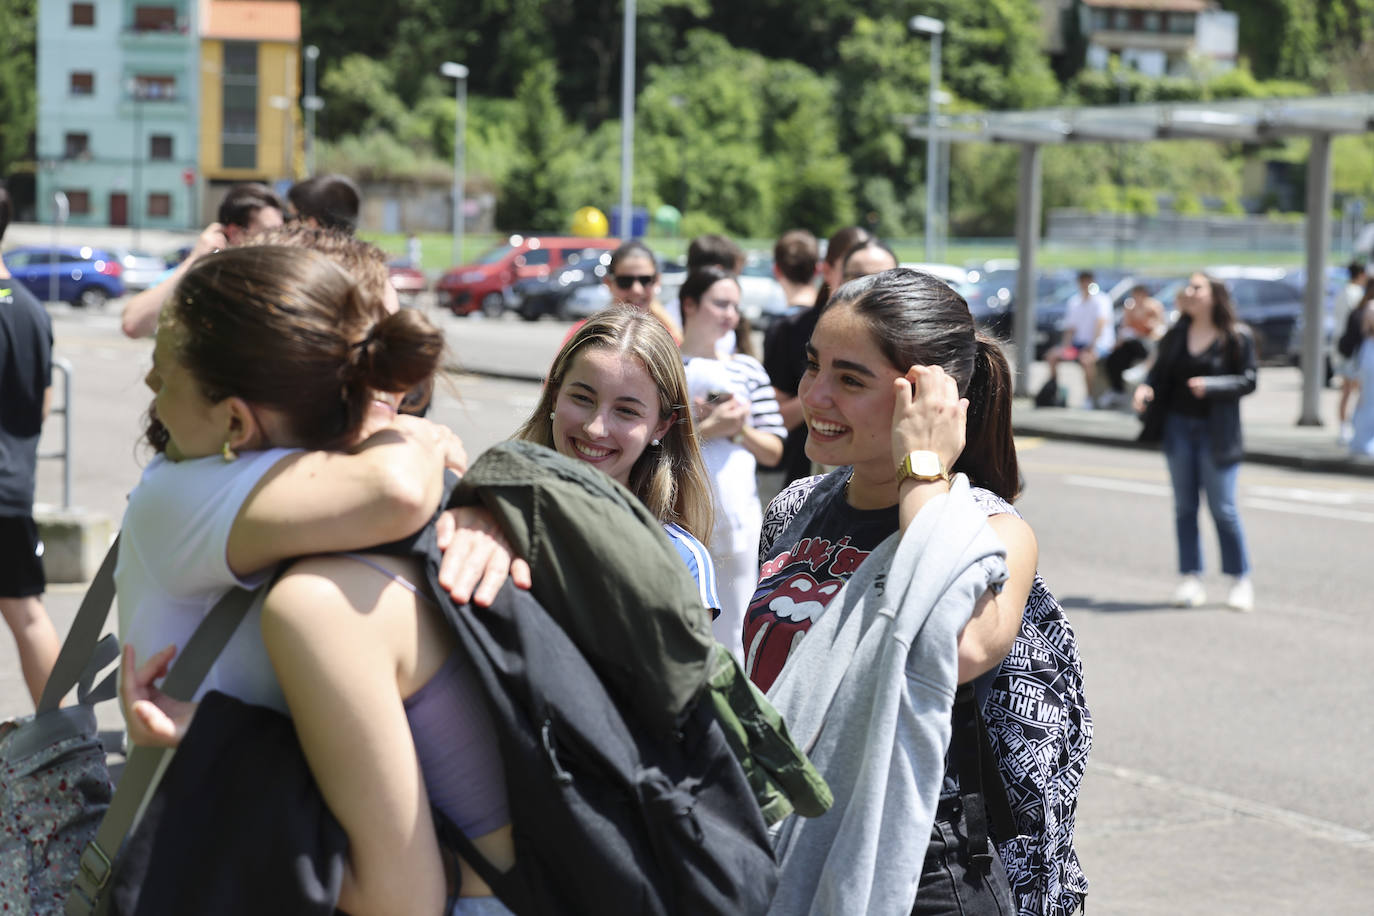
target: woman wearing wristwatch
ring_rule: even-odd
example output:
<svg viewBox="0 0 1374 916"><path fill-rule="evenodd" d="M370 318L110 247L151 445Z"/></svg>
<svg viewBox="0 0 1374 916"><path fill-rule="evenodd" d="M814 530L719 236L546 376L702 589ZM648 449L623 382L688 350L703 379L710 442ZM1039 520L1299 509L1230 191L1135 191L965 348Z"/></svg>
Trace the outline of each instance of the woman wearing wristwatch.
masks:
<svg viewBox="0 0 1374 916"><path fill-rule="evenodd" d="M975 577L957 638L957 683L974 682L980 698L1014 643L1028 600L1054 602L1035 570L1038 554L1034 533L1009 504L1017 496L1018 472L1010 422L1011 374L996 342L976 331L965 301L930 275L899 268L848 282L836 291L821 314L807 349L807 368L798 388L808 432L807 455L815 462L839 467L829 474L797 480L774 499L765 515L759 553L760 580L745 618L745 670L783 711L801 743L811 736L793 724L792 708L803 709L823 683L850 681L827 710L825 728L865 728L863 758L893 748L884 788L871 797L903 797L904 777L921 778L921 672L897 670L897 719L873 734L873 725L854 726L868 708L847 711L844 697L884 691L879 658L863 659L863 647L873 631L847 641L833 619L822 626L825 641L806 651L806 635L852 576L884 603L875 616L901 615L890 607L909 586L904 580L928 574L930 552L948 551L955 519L975 533L988 526L1004 549L994 558L951 570ZM967 826L956 803L961 794L954 766L945 767L940 800L927 846L924 837L902 836L895 845L906 851L925 850L924 860L891 855L873 880L872 913L885 909L879 902L883 887L898 897L910 890L906 913L1015 913L1007 871L994 853L988 868L968 868ZM783 864L783 895L789 882L800 882L818 905L827 888L850 886L864 854L834 855L837 840L813 859L788 847L785 831L778 847ZM872 552L891 562L890 544L880 547L895 532L907 533L922 511L943 495L941 522L919 561L926 574L895 565L874 577L875 570L859 571ZM864 785L851 770L868 765L839 753L830 770L812 755L830 783ZM850 614L854 598L848 593L834 614ZM947 761L958 761L959 735L956 730ZM882 817L883 830L909 813ZM830 811L843 821L863 813ZM889 849L894 845L884 832L878 838ZM908 665L916 665L914 640Z"/></svg>

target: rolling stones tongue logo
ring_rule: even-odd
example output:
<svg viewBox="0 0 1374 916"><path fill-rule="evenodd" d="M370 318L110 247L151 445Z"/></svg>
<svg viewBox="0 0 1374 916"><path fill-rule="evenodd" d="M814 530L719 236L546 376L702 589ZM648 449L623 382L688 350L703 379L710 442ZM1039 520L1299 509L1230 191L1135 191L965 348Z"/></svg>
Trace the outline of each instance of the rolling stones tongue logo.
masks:
<svg viewBox="0 0 1374 916"><path fill-rule="evenodd" d="M843 581L833 579L820 583L808 572L797 572L773 589L763 591L749 607L749 617L764 621L747 645L748 666L756 683L766 690L782 667L795 644L843 586Z"/></svg>

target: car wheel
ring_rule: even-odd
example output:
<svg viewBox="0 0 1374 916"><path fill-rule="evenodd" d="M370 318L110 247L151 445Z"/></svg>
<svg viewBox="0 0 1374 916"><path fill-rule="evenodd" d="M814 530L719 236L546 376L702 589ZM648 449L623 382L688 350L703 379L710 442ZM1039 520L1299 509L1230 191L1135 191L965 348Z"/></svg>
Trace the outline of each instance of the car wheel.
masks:
<svg viewBox="0 0 1374 916"><path fill-rule="evenodd" d="M504 298L500 292L493 291L485 295L481 300L481 309L486 316L494 318L499 317L504 313L505 309Z"/></svg>
<svg viewBox="0 0 1374 916"><path fill-rule="evenodd" d="M104 306L109 297L105 290L99 287L90 286L80 291L74 304L79 307L90 309L98 309Z"/></svg>

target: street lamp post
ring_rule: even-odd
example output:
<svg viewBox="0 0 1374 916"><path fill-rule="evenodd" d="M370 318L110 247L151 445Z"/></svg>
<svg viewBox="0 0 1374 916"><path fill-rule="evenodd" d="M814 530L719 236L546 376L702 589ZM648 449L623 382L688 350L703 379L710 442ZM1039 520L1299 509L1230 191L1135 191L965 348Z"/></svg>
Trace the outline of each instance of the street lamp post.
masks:
<svg viewBox="0 0 1374 916"><path fill-rule="evenodd" d="M453 241L452 260L455 265L463 264L462 251L464 231L464 179L466 83L470 71L466 66L453 62L444 62L441 66L441 75L455 80L456 103L453 199Z"/></svg>
<svg viewBox="0 0 1374 916"><path fill-rule="evenodd" d="M927 160L926 164L927 200L925 219L925 257L928 262L935 262L935 242L937 199L937 173L939 146L934 134L939 102L938 98L941 67L941 44L945 25L943 21L922 15L916 15L909 20L909 28L914 32L928 35L931 40L930 63L930 81L928 97L929 123L930 133L927 140Z"/></svg>
<svg viewBox="0 0 1374 916"><path fill-rule="evenodd" d="M636 0L625 0L623 22L621 114L622 118L620 196L620 215L619 236L625 240L632 238L632 202L634 119L634 81L636 22Z"/></svg>
<svg viewBox="0 0 1374 916"><path fill-rule="evenodd" d="M322 101L316 94L316 62L319 56L319 48L314 45L307 45L303 50L305 65L305 94L302 100L306 113L305 138L306 176L313 176L315 171L315 113L322 105Z"/></svg>
<svg viewBox="0 0 1374 916"><path fill-rule="evenodd" d="M138 248L140 244L142 193L141 183L142 171L142 102L144 95L144 90L136 77L131 79L127 83L133 108L132 177L132 190L129 211L133 233L133 247Z"/></svg>

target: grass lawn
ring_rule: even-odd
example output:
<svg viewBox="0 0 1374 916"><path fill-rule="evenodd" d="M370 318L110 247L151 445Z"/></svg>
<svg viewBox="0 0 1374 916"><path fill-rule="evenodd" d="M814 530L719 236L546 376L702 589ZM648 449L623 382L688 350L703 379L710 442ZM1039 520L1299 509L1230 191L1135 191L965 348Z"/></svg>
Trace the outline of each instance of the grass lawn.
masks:
<svg viewBox="0 0 1374 916"><path fill-rule="evenodd" d="M1190 270L1213 265L1254 265L1296 268L1304 263L1303 251L1162 249L1144 250L1125 246L1119 251L1109 244L1098 246L1065 246L1049 243L1041 246L1038 253L1039 265L1044 268L1121 267L1128 270ZM948 263L973 266L991 259L1014 259L1017 255L1015 239L952 239L942 260ZM420 235L422 250L422 270L436 275L454 265L451 234L427 233ZM462 263L471 263L492 247L505 242L506 234L466 234L464 240ZM392 260L406 257L406 235L360 232L360 236L382 248ZM680 258L685 254L687 239L651 237L645 240L661 257ZM925 261L924 243L919 239L887 240L902 261ZM750 251L771 252L773 240L741 240L741 246ZM1345 256L1333 254L1330 263L1344 263Z"/></svg>

